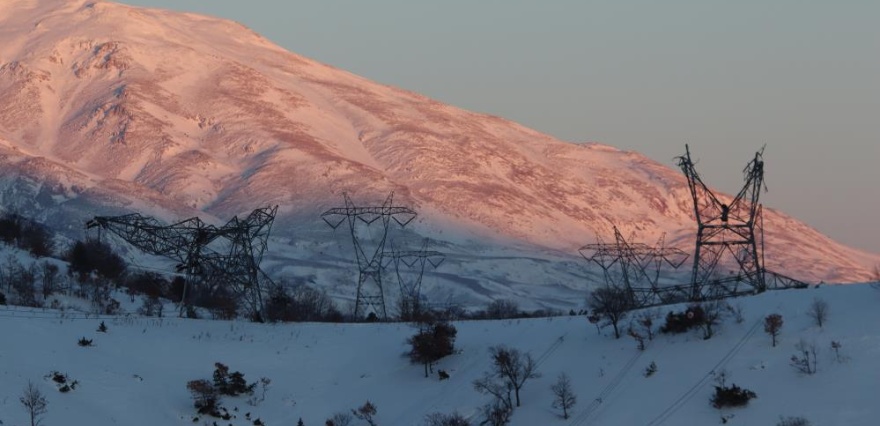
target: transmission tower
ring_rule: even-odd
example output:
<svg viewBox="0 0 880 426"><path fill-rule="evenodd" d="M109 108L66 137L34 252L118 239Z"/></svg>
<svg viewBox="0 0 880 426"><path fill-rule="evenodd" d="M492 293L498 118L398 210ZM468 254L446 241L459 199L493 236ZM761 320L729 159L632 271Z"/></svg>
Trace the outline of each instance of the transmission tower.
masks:
<svg viewBox="0 0 880 426"><path fill-rule="evenodd" d="M638 308L677 302L687 298L684 286L663 286L660 282L660 271L669 267L676 269L686 261L688 255L680 249L665 246L665 234L661 236L654 246L627 241L616 226L613 226L615 242L605 243L597 236L597 243L585 245L579 249L579 253L588 261L595 263L602 269L606 284L610 286L621 287L628 291L634 308ZM630 240L634 239L631 235Z"/></svg>
<svg viewBox="0 0 880 426"><path fill-rule="evenodd" d="M360 318L364 304L369 304L383 319L387 319L387 314L382 280L383 258L385 245L392 220L403 228L416 217L416 212L406 207L393 206L393 191L381 206L369 207L356 207L347 194L343 194L345 202L345 207L329 209L320 216L331 228L336 229L344 222L348 223L359 269L359 276L358 280L354 316ZM381 226L380 235L372 241L358 233L359 225L368 227L378 222ZM374 289L366 285L368 281L373 285Z"/></svg>
<svg viewBox="0 0 880 426"><path fill-rule="evenodd" d="M395 250L392 242L392 250L383 254L386 260L385 267L388 267L390 263L393 263L399 286L401 297L405 299L409 306L414 308L418 307L421 301L421 285L426 267L429 265L433 268L437 268L445 260L445 255L439 252L427 250L428 242L426 238L421 249L417 251L401 251Z"/></svg>
<svg viewBox="0 0 880 426"><path fill-rule="evenodd" d="M698 226L691 285L691 300L714 299L765 291L767 287L763 262L763 235L762 208L759 202L760 193L763 186L764 163L762 158L763 148L759 151L743 170L745 184L739 193L728 203L721 200L705 185L695 168L687 144L685 156L678 157L678 164L687 178L694 205L694 211ZM720 269L733 267L726 276Z"/></svg>
<svg viewBox="0 0 880 426"><path fill-rule="evenodd" d="M186 279L180 307L182 316L189 302L188 294L195 288L209 293L221 289L230 291L246 303L254 319L262 318L263 308L262 293L273 281L258 267L266 250L268 237L278 206L256 209L244 219L235 217L221 227L205 224L198 216L165 226L155 219L137 213L112 217L95 217L86 223L86 227L106 230L146 253L163 256L178 261L177 272L185 272Z"/></svg>

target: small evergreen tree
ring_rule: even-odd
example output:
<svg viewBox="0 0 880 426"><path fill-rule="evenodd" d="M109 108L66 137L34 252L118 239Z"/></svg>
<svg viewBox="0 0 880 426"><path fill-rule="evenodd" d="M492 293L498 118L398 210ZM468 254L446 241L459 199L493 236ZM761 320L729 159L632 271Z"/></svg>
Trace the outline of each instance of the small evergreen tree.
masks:
<svg viewBox="0 0 880 426"><path fill-rule="evenodd" d="M220 395L238 396L244 394L252 394L256 386L256 382L249 385L244 378L244 374L238 371L230 372L229 367L216 361L215 366L215 370L213 374L213 385L217 390Z"/></svg>
<svg viewBox="0 0 880 426"><path fill-rule="evenodd" d="M747 405L750 400L757 397L753 391L739 387L735 384L731 384L730 386L715 386L715 393L712 398L711 401L712 406L718 409L726 407L735 407Z"/></svg>
<svg viewBox="0 0 880 426"><path fill-rule="evenodd" d="M697 305L691 305L683 312L669 312L666 317L664 325L660 329L661 333L677 334L686 332L704 323L706 316L702 306Z"/></svg>
<svg viewBox="0 0 880 426"><path fill-rule="evenodd" d="M646 368L644 372L644 376L646 377L650 377L651 376L657 372L658 368L655 361L652 361Z"/></svg>

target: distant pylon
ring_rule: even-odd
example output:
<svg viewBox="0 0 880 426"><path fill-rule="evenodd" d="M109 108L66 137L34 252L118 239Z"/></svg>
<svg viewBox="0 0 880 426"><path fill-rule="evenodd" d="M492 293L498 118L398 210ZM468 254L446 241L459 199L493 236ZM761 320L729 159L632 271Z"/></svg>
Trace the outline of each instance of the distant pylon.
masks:
<svg viewBox="0 0 880 426"><path fill-rule="evenodd" d="M387 315L382 278L382 272L384 249L390 226L392 220L403 228L416 217L416 212L406 207L392 206L393 191L381 206L371 207L356 207L347 194L343 194L345 202L345 207L329 209L320 216L331 228L336 229L344 222L348 222L359 270L354 316L359 319L363 314L364 303L369 304L383 319L387 319ZM358 234L358 224L368 227L378 221L382 227L380 237L369 246L369 242ZM373 284L374 288L367 286L368 282Z"/></svg>
<svg viewBox="0 0 880 426"><path fill-rule="evenodd" d="M665 247L665 233L653 247L643 243L632 242L632 235L629 242L616 226L613 226L615 241L611 243L605 243L597 237L597 244L587 244L579 249L579 253L587 260L596 264L602 268L606 285L623 288L628 291L633 307L638 308L678 302L687 297L681 294L682 286L661 286L659 281L661 269L665 267L677 268L685 262L688 255L679 249L672 247Z"/></svg>
<svg viewBox="0 0 880 426"><path fill-rule="evenodd" d="M414 310L421 310L421 286L425 270L429 264L432 268L436 268L445 260L445 255L439 252L427 250L428 242L426 238L421 249L417 251L411 250L396 250L392 241L392 250L384 255L386 261L385 266L390 266L387 264L393 263L399 286L400 296L404 299L405 305Z"/></svg>

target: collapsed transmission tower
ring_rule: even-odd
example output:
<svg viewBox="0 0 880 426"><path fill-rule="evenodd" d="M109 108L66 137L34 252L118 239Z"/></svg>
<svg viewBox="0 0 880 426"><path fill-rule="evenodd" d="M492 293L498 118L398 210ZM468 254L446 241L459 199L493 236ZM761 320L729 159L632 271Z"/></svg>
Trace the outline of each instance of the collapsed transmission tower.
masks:
<svg viewBox="0 0 880 426"><path fill-rule="evenodd" d="M445 255L439 252L427 250L428 242L426 238L421 249L417 251L401 251L395 250L392 243L392 250L388 252L383 256L389 260L384 266L389 266L389 263L393 263L398 281L401 297L409 308L416 309L420 306L421 298L421 286L425 270L428 265L436 269L445 260ZM410 280L404 276L409 275Z"/></svg>
<svg viewBox="0 0 880 426"><path fill-rule="evenodd" d="M86 223L86 227L104 229L116 235L146 253L163 256L178 261L177 272L184 272L186 279L181 302L181 316L189 303L190 294L194 289L211 295L219 290L228 291L245 301L254 319L262 318L263 306L262 297L263 289L268 289L273 281L258 267L266 250L268 237L278 206L257 209L244 219L235 217L221 227L205 224L198 216L169 225L163 225L154 218L143 216L137 213L112 217L95 217Z"/></svg>
<svg viewBox="0 0 880 426"><path fill-rule="evenodd" d="M369 207L356 207L347 194L344 193L345 207L329 209L320 216L331 228L336 229L344 222L348 222L359 270L354 316L358 318L362 316L364 304L369 304L382 319L387 319L387 312L384 297L382 278L382 272L384 249L390 226L392 220L403 228L416 217L416 212L406 207L392 206L393 191L381 206ZM357 225L363 225L368 227L377 222L381 225L380 236L373 241L369 241L366 237L359 234ZM366 285L368 281L376 288L370 288Z"/></svg>
<svg viewBox="0 0 880 426"><path fill-rule="evenodd" d="M665 247L665 235L662 235L654 246L627 241L617 227L613 226L615 241L611 243L605 243L597 237L598 243L582 246L578 251L586 260L594 263L602 268L606 285L624 288L629 294L632 307L638 308L678 302L687 299L686 287L681 285L663 286L660 282L660 272L665 267L677 268L683 264L689 256L681 250L673 247Z"/></svg>
<svg viewBox="0 0 880 426"><path fill-rule="evenodd" d="M714 299L765 291L767 287L763 262L763 236L762 207L758 202L763 185L764 162L762 158L763 147L743 170L745 183L739 193L729 203L718 198L705 184L697 172L691 159L687 144L685 156L678 157L678 163L687 179L694 206L695 217L698 225L691 285L691 300ZM721 271L721 267L735 268L726 277Z"/></svg>

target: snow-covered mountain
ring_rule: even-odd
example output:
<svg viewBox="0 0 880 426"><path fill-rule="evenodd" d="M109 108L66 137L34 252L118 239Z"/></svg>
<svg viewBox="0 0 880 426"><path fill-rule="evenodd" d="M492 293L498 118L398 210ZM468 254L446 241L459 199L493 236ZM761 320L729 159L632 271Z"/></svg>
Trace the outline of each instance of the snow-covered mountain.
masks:
<svg viewBox="0 0 880 426"><path fill-rule="evenodd" d="M80 236L83 222L94 215L135 211L169 220L199 215L218 223L265 205L280 205L266 264L271 274L310 281L341 297L352 297L353 260L347 234L332 232L318 217L323 210L342 205L345 191L359 204L380 204L393 190L396 204L408 206L420 213L407 238L432 237L435 249L447 253L448 261L425 281L435 297L478 302L500 294L542 306L580 305L589 267L576 252L581 245L594 242L597 234L609 238L613 224L650 243L666 232L668 241L690 252L696 228L686 182L679 171L635 153L597 144L575 144L561 141L498 117L461 110L413 93L380 84L288 52L237 23L208 17L87 0L5 0L0 11L0 204ZM795 219L777 211L765 210L766 260L770 268L806 281L867 281L880 257L838 244ZM749 158L730 165L741 168Z"/></svg>

